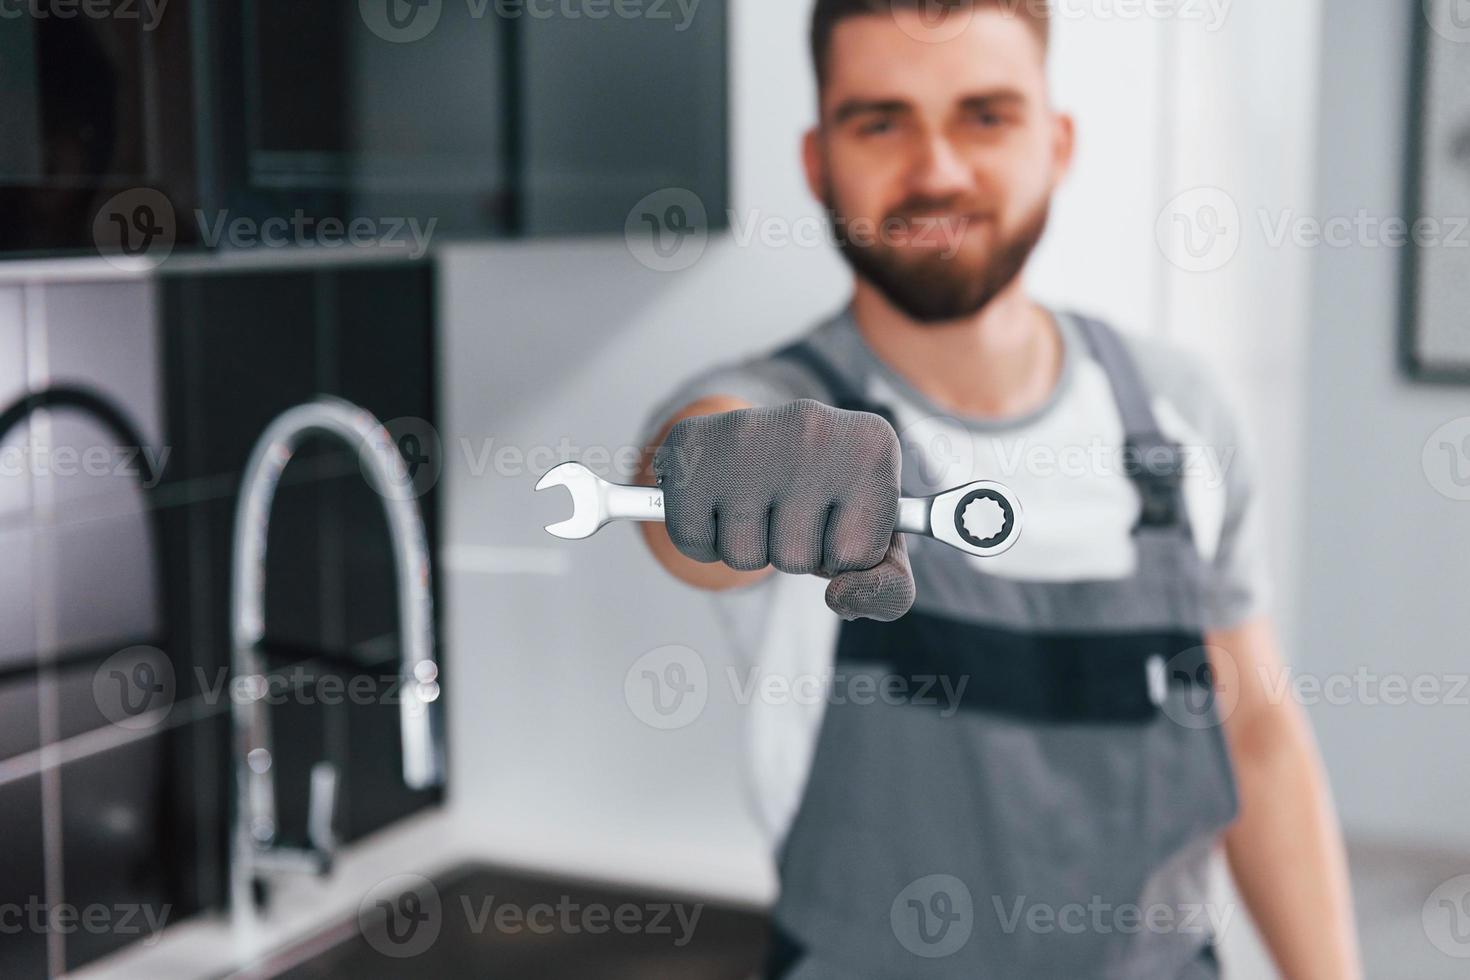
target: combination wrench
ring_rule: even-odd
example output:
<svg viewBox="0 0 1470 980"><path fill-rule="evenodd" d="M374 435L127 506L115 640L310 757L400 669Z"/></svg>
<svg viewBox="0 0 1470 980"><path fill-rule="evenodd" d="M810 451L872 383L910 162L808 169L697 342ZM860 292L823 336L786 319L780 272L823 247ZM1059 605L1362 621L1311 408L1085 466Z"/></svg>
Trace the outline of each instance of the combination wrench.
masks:
<svg viewBox="0 0 1470 980"><path fill-rule="evenodd" d="M1006 487L993 481L975 481L928 497L899 499L896 526L897 532L927 536L975 557L993 557L1010 549L1018 539L1023 525L1020 503ZM564 462L544 474L534 489L538 491L562 485L572 494L573 514L569 519L546 526L545 530L557 537L570 540L588 539L612 520L662 522L665 518L663 490L655 487L629 486L609 483L578 462Z"/></svg>

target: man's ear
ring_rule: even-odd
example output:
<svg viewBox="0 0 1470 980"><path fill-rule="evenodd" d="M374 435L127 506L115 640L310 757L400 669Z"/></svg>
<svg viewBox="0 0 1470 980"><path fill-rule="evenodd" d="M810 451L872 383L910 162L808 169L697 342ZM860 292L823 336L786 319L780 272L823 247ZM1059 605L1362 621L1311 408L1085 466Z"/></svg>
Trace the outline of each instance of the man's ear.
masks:
<svg viewBox="0 0 1470 980"><path fill-rule="evenodd" d="M828 185L824 157L822 152L820 131L818 127L813 127L804 134L802 152L804 170L810 193L826 207L825 191Z"/></svg>
<svg viewBox="0 0 1470 980"><path fill-rule="evenodd" d="M1066 113L1055 113L1053 121L1054 134L1053 139L1053 150L1058 183L1070 173L1075 153L1076 131L1075 121L1072 116Z"/></svg>

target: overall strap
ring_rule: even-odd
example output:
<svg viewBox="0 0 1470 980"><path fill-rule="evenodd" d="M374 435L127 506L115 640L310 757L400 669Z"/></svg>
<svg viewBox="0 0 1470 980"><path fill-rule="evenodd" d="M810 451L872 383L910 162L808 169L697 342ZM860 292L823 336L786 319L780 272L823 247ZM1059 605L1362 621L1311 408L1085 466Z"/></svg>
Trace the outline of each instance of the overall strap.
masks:
<svg viewBox="0 0 1470 980"><path fill-rule="evenodd" d="M772 354L773 358L796 364L817 378L830 395L832 407L848 410L868 412L879 415L894 425L893 413L886 407L868 399L859 390L837 371L828 358L818 351L809 339L803 338L777 350Z"/></svg>
<svg viewBox="0 0 1470 980"><path fill-rule="evenodd" d="M1134 359L1118 333L1100 320L1079 316L1076 320L1089 350L1107 374L1125 430L1124 465L1126 474L1139 491L1143 505L1138 527L1181 527L1187 524L1182 492L1184 457L1181 447L1164 436L1150 404L1150 394Z"/></svg>

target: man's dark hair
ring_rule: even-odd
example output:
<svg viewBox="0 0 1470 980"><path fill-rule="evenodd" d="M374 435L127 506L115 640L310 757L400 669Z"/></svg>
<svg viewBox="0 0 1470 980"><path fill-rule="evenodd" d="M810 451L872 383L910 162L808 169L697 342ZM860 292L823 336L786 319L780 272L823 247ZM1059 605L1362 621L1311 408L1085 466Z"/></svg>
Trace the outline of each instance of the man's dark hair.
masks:
<svg viewBox="0 0 1470 980"><path fill-rule="evenodd" d="M991 9L1025 20L1039 38L1044 51L1049 45L1051 0L816 0L811 29L812 56L819 86L824 85L827 77L827 59L834 30L841 21L858 16L891 15L897 11L914 11L936 18L949 14L978 9Z"/></svg>

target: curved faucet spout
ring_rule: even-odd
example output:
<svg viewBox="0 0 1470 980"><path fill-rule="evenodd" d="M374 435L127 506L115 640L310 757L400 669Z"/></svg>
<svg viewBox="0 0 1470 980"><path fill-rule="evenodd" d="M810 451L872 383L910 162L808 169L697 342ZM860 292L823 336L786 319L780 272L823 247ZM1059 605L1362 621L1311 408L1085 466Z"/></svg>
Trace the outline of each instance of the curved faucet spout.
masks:
<svg viewBox="0 0 1470 980"><path fill-rule="evenodd" d="M405 785L416 790L442 785L445 775L438 699L440 695L434 637L430 560L422 517L404 470L406 464L387 429L368 411L341 399L323 398L287 410L269 425L257 443L245 469L234 523L231 619L236 696L232 698L237 772L236 858L251 861L272 846L277 830L268 703L269 686L260 646L264 636L264 582L270 513L282 473L307 436L326 434L346 443L359 457L365 476L384 504L394 557L398 595L401 659L400 719ZM314 821L313 844L318 850L331 850L330 816Z"/></svg>

